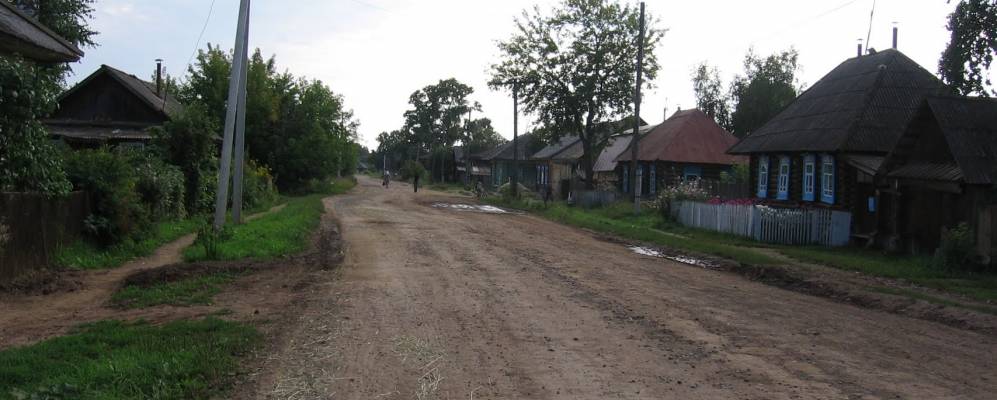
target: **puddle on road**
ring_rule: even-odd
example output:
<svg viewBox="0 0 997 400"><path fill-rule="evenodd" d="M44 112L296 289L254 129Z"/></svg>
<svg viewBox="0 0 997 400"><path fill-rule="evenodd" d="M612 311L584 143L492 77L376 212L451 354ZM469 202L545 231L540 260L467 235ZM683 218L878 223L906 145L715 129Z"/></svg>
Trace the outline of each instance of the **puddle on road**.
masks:
<svg viewBox="0 0 997 400"><path fill-rule="evenodd" d="M435 203L431 206L435 208L455 210L458 211L464 211L497 214L512 214L509 211L496 207L488 205L453 204L447 203Z"/></svg>
<svg viewBox="0 0 997 400"><path fill-rule="evenodd" d="M704 261L692 257L675 255L667 255L657 250L641 246L632 245L627 248L637 254L653 257L666 259L686 264L707 268L713 268L713 265Z"/></svg>

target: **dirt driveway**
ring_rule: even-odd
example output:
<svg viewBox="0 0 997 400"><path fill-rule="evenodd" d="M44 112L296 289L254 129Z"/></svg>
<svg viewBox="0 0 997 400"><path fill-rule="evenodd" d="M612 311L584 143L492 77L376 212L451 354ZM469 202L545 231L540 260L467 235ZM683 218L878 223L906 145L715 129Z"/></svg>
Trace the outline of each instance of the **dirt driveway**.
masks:
<svg viewBox="0 0 997 400"><path fill-rule="evenodd" d="M990 337L929 322L837 303L755 283L734 275L634 254L624 246L595 239L591 234L526 215L486 213L432 206L436 203L470 203L463 199L432 192L411 193L411 186L395 183L387 191L372 179L362 178L353 193L328 200L328 205L340 220L346 244L346 260L336 280L315 285L297 324L287 333L255 383L259 398L439 399L640 399L949 398L991 398L997 391L997 341Z"/></svg>

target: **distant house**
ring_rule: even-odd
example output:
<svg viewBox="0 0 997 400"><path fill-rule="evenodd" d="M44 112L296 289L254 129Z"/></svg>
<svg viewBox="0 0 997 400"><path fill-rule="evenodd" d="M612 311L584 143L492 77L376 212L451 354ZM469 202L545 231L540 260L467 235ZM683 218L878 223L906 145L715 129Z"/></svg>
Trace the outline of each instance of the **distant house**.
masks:
<svg viewBox="0 0 997 400"><path fill-rule="evenodd" d="M65 142L74 148L110 145L142 146L152 139L149 128L162 125L182 110L182 105L166 93L161 84L146 82L134 76L103 64L99 69L60 96L58 110L48 119L44 121L52 136Z"/></svg>
<svg viewBox="0 0 997 400"><path fill-rule="evenodd" d="M473 183L480 180L485 184L491 183L491 168L490 163L482 159L482 153L473 153L468 155L463 146L455 146L453 150L455 170L454 174L456 181L462 183L466 181L467 175L466 167L469 160L472 168L469 182Z"/></svg>
<svg viewBox="0 0 997 400"><path fill-rule="evenodd" d="M530 157L535 166L535 185L538 189L550 185L553 198L567 199L577 180L584 177L584 168L578 164L584 152L582 142L578 136L567 136L541 149Z"/></svg>
<svg viewBox="0 0 997 400"><path fill-rule="evenodd" d="M939 245L942 232L964 222L971 227L975 235L978 251L986 262L992 262L997 244L994 234L997 210L997 101L990 99L955 97L930 97L921 104L893 151L884 162L882 169L891 189L881 205L884 212L881 225L897 246L916 252L931 254Z"/></svg>
<svg viewBox="0 0 997 400"><path fill-rule="evenodd" d="M78 61L84 54L79 48L40 23L27 13L8 1L0 1L0 54L18 54L27 59L43 63L62 63Z"/></svg>
<svg viewBox="0 0 997 400"><path fill-rule="evenodd" d="M535 153L544 144L533 134L525 134L518 137L518 151L514 153L513 142L510 141L480 154L482 161L490 165L491 179L491 185L496 187L510 182L514 169L514 154L518 153L519 167L518 182L528 187L536 180L536 174L535 163L530 160L529 156Z"/></svg>
<svg viewBox="0 0 997 400"><path fill-rule="evenodd" d="M620 175L617 171L618 162L615 160L624 152L630 150L630 145L633 138L632 127L629 132L625 131L612 136L608 140L606 145L600 153L593 167L596 182L601 187L608 187L617 190L621 187L620 180ZM659 125L644 125L639 128L638 133L640 137L644 137L649 132Z"/></svg>
<svg viewBox="0 0 997 400"><path fill-rule="evenodd" d="M941 81L899 51L891 49L846 60L802 94L774 118L732 147L729 153L749 156L752 185L758 197L776 205L790 206L825 207L851 212L853 237L868 238L876 231L877 190L875 178L886 155L892 150L925 97L945 90Z"/></svg>
<svg viewBox="0 0 997 400"><path fill-rule="evenodd" d="M726 150L737 141L736 137L722 128L711 118L698 109L678 111L667 120L650 131L640 139L639 145L637 178L641 179L641 191L643 195L654 196L660 188L674 185L681 181L705 179L712 180L719 180L722 172L728 172L736 164L742 164L748 162L745 158L727 154ZM615 158L621 191L626 192L631 190L629 173L632 159L630 151L623 151Z"/></svg>

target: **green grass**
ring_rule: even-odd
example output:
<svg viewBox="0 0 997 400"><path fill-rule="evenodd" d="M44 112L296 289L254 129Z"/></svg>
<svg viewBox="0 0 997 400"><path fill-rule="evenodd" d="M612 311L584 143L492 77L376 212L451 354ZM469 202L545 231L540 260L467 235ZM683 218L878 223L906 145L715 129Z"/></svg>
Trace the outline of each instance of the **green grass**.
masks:
<svg viewBox="0 0 997 400"><path fill-rule="evenodd" d="M258 260L267 260L297 253L304 250L307 246L310 234L317 228L324 210L322 199L328 195L344 194L356 184L351 179L345 178L333 183L320 194L314 194L300 197L288 198L285 208L241 225L230 226L227 230L227 236L218 244L219 260L253 259ZM183 255L186 262L203 261L209 259L203 246L196 245L186 248Z"/></svg>
<svg viewBox="0 0 997 400"><path fill-rule="evenodd" d="M973 304L967 304L937 297L925 294L921 292L914 290L898 288L878 287L869 287L868 289L872 291L887 294L918 299L929 303L953 307L962 308L993 315L997 315L997 308Z"/></svg>
<svg viewBox="0 0 997 400"><path fill-rule="evenodd" d="M76 242L59 250L54 257L56 266L64 268L84 270L116 268L133 259L150 255L158 248L187 234L195 232L203 222L197 218L184 220L162 222L158 224L140 240L127 239L121 243L105 249L82 240Z"/></svg>
<svg viewBox="0 0 997 400"><path fill-rule="evenodd" d="M238 368L237 356L250 350L259 340L259 334L251 326L209 318L196 321L178 321L155 327L144 322L133 323L107 321L86 325L70 335L52 339L30 346L10 349L0 352L0 399L38 398L52 399L209 399L224 393L225 375Z"/></svg>
<svg viewBox="0 0 997 400"><path fill-rule="evenodd" d="M126 308L135 309L163 305L187 306L194 305L207 305L212 303L212 298L221 291L221 287L237 278L240 274L232 273L216 273L185 278L177 281L159 283L149 286L130 285L119 290L112 297L112 303Z"/></svg>
<svg viewBox="0 0 997 400"><path fill-rule="evenodd" d="M981 301L997 301L997 275L952 271L934 267L929 256L892 256L873 251L852 248L834 249L807 247L779 247L778 251L792 258L845 270L860 272L869 275L903 280L922 286L964 295Z"/></svg>
<svg viewBox="0 0 997 400"><path fill-rule="evenodd" d="M672 233L661 230L661 217L650 209L639 215L634 215L630 204L620 203L602 208L588 209L569 207L557 201L544 208L542 203L535 200L510 201L497 197L488 197L485 201L496 205L526 210L553 221L634 240L651 243L679 250L708 255L713 255L752 265L778 265L784 262L750 248L738 246L738 241L730 237L712 238L699 232L689 230Z"/></svg>

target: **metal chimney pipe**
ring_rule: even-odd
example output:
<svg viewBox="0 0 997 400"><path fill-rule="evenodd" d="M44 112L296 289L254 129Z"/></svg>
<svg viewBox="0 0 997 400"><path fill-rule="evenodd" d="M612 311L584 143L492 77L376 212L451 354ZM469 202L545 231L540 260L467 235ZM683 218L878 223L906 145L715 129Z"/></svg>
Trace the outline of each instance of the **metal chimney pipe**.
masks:
<svg viewBox="0 0 997 400"><path fill-rule="evenodd" d="M155 59L157 65L156 70L156 92L158 96L162 97L162 65L163 59Z"/></svg>
<svg viewBox="0 0 997 400"><path fill-rule="evenodd" d="M863 48L862 39L860 39L858 40L857 49L857 56L860 57L863 55Z"/></svg>
<svg viewBox="0 0 997 400"><path fill-rule="evenodd" d="M892 48L897 50L898 46L898 28L895 24L892 30L893 35L892 38Z"/></svg>

